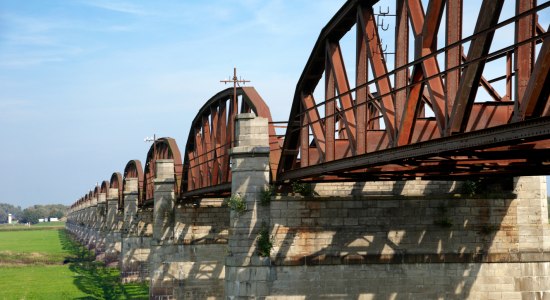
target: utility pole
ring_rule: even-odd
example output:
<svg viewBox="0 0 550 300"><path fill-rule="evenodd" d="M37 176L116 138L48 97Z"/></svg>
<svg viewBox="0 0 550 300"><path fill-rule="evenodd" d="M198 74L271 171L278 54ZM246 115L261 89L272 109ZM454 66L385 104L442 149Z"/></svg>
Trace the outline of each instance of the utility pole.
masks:
<svg viewBox="0 0 550 300"><path fill-rule="evenodd" d="M146 137L144 140L144 142L152 142L153 144L153 156L151 162L151 164L154 166L149 166L150 168L153 167L154 169L154 174L156 177L156 143L157 139L156 138L156 134L154 134L152 138L150 137Z"/></svg>
<svg viewBox="0 0 550 300"><path fill-rule="evenodd" d="M233 102L236 109L237 99L237 95L236 91L237 87L239 84L240 83L247 84L245 83L250 82L250 80L238 79L237 74L236 67L234 67L234 71L233 78L232 78L225 80L221 80L219 81L226 84L232 82L233 84Z"/></svg>

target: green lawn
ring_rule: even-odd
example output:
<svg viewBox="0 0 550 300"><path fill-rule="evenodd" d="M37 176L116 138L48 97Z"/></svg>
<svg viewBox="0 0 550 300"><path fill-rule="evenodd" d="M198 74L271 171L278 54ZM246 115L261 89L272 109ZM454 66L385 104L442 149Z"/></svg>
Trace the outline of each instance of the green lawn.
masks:
<svg viewBox="0 0 550 300"><path fill-rule="evenodd" d="M32 266L22 266L0 267L0 299L73 299L84 298L89 295L81 290L78 286L72 283L80 276L65 265L36 265Z"/></svg>
<svg viewBox="0 0 550 300"><path fill-rule="evenodd" d="M63 227L65 226L65 222L59 221L55 221L57 222L44 222L35 224L29 227L32 227L30 228L43 227Z"/></svg>
<svg viewBox="0 0 550 300"><path fill-rule="evenodd" d="M0 251L8 250L22 252L34 252L57 253L66 253L67 251L62 249L59 230L27 230L23 231L8 231L0 232Z"/></svg>
<svg viewBox="0 0 550 300"><path fill-rule="evenodd" d="M23 264L61 264L67 256L72 254L63 248L60 238L61 229L51 229L48 230L0 231L0 264L4 265Z"/></svg>
<svg viewBox="0 0 550 300"><path fill-rule="evenodd" d="M58 221L60 222L45 222L32 225L29 226L24 224L0 224L0 231L18 231L39 230L60 229L64 228L65 224L65 222L64 222Z"/></svg>
<svg viewBox="0 0 550 300"><path fill-rule="evenodd" d="M64 229L42 227L32 228L19 231L0 231L0 300L7 299L148 299L148 290L145 285L135 284L120 284L120 275L117 269L108 268L102 263L93 261L93 256L88 250L71 240L68 234Z"/></svg>

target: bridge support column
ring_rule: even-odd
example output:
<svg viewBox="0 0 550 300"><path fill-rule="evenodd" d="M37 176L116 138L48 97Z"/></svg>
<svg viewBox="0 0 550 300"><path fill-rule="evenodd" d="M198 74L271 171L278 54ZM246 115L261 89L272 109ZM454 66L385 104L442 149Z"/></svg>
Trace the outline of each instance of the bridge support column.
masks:
<svg viewBox="0 0 550 300"><path fill-rule="evenodd" d="M257 250L256 243L261 230L269 227L269 209L260 205L261 192L268 187L270 175L269 171L269 144L268 123L267 119L256 117L252 114L241 114L236 117L236 147L232 148L230 153L232 162L232 195L237 196L245 201L247 210L243 212L231 211L230 230L228 243L229 253L226 259L226 276L225 289L226 297L233 299L256 297L261 298L269 295L270 263L269 257L260 257Z"/></svg>
<svg viewBox="0 0 550 300"><path fill-rule="evenodd" d="M124 209L122 231L121 256L119 260L122 280L126 282L139 280L140 276L140 255L139 251L141 242L141 239L138 234L137 225L134 223L137 216L138 206L138 178L126 178L123 195L124 199Z"/></svg>
<svg viewBox="0 0 550 300"><path fill-rule="evenodd" d="M118 256L120 252L121 242L120 244L121 236L120 231L118 227L117 217L118 207L118 189L110 188L107 199L107 210L106 227L107 233L106 237L105 254L105 263L109 264L115 261L118 261Z"/></svg>
<svg viewBox="0 0 550 300"><path fill-rule="evenodd" d="M88 222L87 235L85 239L86 239L88 248L93 250L96 246L97 238L97 234L96 234L98 229L97 224L97 217L98 213L97 204L97 198L95 197L93 198L92 198L90 207L88 209Z"/></svg>
<svg viewBox="0 0 550 300"><path fill-rule="evenodd" d="M175 190L174 162L170 159L156 160L156 177L154 181L154 200L153 223L153 237L151 243L151 254L149 263L150 275L150 299L161 299L173 297L173 278L170 274L170 268L173 255L178 251L173 241L174 233L174 222Z"/></svg>
<svg viewBox="0 0 550 300"><path fill-rule="evenodd" d="M99 193L98 196L97 210L96 229L96 247L95 245L96 252L96 256L100 256L102 261L103 254L105 250L105 240L107 232L106 223L107 206L106 199L106 193Z"/></svg>
<svg viewBox="0 0 550 300"><path fill-rule="evenodd" d="M523 176L514 179L514 193L518 196L517 201L517 212L518 244L519 252L541 252L550 250L550 226L548 223L547 188L545 176Z"/></svg>

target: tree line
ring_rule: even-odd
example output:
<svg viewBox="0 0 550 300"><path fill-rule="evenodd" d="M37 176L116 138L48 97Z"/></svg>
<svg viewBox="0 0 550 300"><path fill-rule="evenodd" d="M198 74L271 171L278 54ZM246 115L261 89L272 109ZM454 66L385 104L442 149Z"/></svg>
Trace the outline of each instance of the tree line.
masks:
<svg viewBox="0 0 550 300"><path fill-rule="evenodd" d="M39 222L39 219L50 218L56 218L60 219L66 216L69 207L61 204L35 205L31 206L22 210L20 206L15 206L10 204L4 203L0 203L0 223L8 223L8 214L12 214L12 219L16 220L20 223L28 223L35 224Z"/></svg>

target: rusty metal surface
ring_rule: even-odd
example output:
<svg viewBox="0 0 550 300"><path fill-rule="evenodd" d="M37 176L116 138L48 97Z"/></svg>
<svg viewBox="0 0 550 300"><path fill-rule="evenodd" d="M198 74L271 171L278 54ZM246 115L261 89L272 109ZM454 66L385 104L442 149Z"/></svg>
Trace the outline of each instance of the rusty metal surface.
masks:
<svg viewBox="0 0 550 300"><path fill-rule="evenodd" d="M483 0L477 20L472 15L464 16L462 11L467 2L462 0L433 0L426 2L418 0L396 0L394 52L394 65L388 64L386 47L382 45L381 30L386 30L373 6L377 1L347 1L322 30L296 87L277 176L278 181L292 180L409 179L418 177L445 178L473 175L491 176L496 175L548 174L548 136L550 105L550 35L537 22L539 12L548 13L549 1L537 4L535 0L517 0L515 16L499 21L504 0ZM353 27L357 30L355 48L356 58L352 65L345 65L341 55L345 44L340 41ZM486 64L502 61L497 77L486 78ZM507 39L500 38L496 48L493 38L494 34L512 29L516 32ZM463 23L476 21L472 36L463 36ZM506 146L511 155L502 155L497 146ZM345 70L355 70L355 85L351 87L349 77L354 74ZM480 89L490 97L479 98ZM530 127L536 119L542 127Z"/></svg>
<svg viewBox="0 0 550 300"><path fill-rule="evenodd" d="M166 138L156 140L148 151L144 171L138 159L129 161L122 175L114 172L108 186L119 189L119 208L123 208L123 193L127 178L138 178L138 200L141 205L152 202L156 159L175 159L175 191L179 199L227 196L231 191L231 177L229 150L235 143L235 118L238 113L252 113L269 120L271 180L280 182L292 180L331 181L404 180L421 177L448 180L473 176L550 175L550 32L538 22L540 13L550 13L550 1L516 0L514 16L504 18L500 15L504 0L482 0L479 16L464 15L465 0L395 0L394 52L388 52L383 42L383 32L389 28L380 22L381 12L376 13L374 0L348 0L321 31L296 86L284 140L276 135L269 108L253 87L233 87L217 93L203 105L192 122L182 159L174 139ZM97 194L107 189L104 182L71 205L76 211L88 205ZM475 17L475 27L471 36L464 36L465 22L473 22ZM485 73L488 64L498 65L498 75ZM340 42L354 28L352 43ZM344 55L355 50L355 57L351 65ZM389 62L387 55L393 55L393 66ZM486 93L484 100L479 96L481 92Z"/></svg>
<svg viewBox="0 0 550 300"><path fill-rule="evenodd" d="M118 209L121 210L123 209L123 185L122 174L119 172L115 172L111 175L109 188L118 190L118 195L117 193L116 198L118 201ZM107 195L111 197L115 195Z"/></svg>
<svg viewBox="0 0 550 300"><path fill-rule="evenodd" d="M184 156L183 179L180 198L192 197L198 195L218 196L226 194L230 190L231 174L229 162L229 150L235 143L234 129L234 121L237 113L253 113L258 116L268 118L268 123L272 121L270 111L266 104L253 87L226 88L208 100L198 112L191 125ZM275 177L280 154L279 142L276 137L274 127L271 123L269 128L271 153L270 162L273 177ZM235 91L237 96L237 102L234 97Z"/></svg>
<svg viewBox="0 0 550 300"><path fill-rule="evenodd" d="M154 181L156 174L156 161L159 159L171 159L174 163L175 189L176 197L179 193L182 175L182 161L180 151L174 138L164 137L155 140L149 150L147 154L143 180L144 184L143 189L143 197L140 203L150 205L154 198Z"/></svg>
<svg viewBox="0 0 550 300"><path fill-rule="evenodd" d="M129 178L137 178L138 182L138 203L141 201L142 197L144 175L142 165L140 161L135 159L136 160L130 160L126 165L124 169L123 176L123 182L122 187L123 191L126 191L126 180ZM124 203L122 199L121 206L124 207Z"/></svg>
<svg viewBox="0 0 550 300"><path fill-rule="evenodd" d="M109 184L109 182L107 181L103 181L100 186L100 193L104 193L106 195L108 194Z"/></svg>

